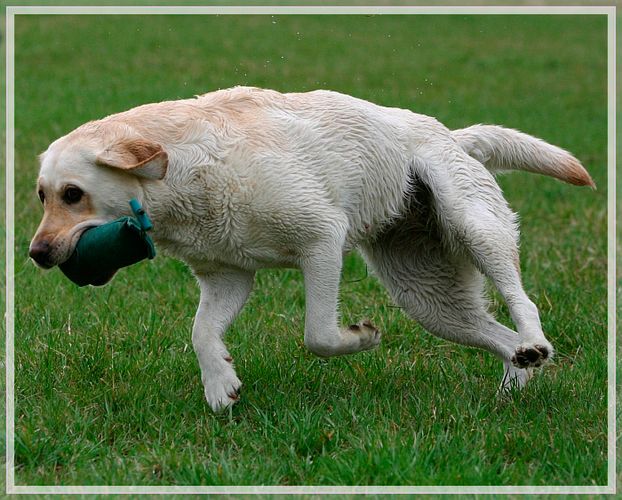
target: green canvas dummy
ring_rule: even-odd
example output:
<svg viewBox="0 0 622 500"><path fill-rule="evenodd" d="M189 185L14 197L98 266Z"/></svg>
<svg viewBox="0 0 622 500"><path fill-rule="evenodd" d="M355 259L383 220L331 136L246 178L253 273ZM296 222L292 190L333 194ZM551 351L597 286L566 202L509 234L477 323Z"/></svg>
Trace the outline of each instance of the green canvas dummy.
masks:
<svg viewBox="0 0 622 500"><path fill-rule="evenodd" d="M73 282L79 286L91 285L98 286L106 284L112 277L118 269L132 265L146 258L153 259L156 254L153 242L147 233L152 227L151 221L136 199L131 199L130 205L136 217L123 217L108 223L86 230L81 236L71 257L65 262L59 266L63 273Z"/></svg>

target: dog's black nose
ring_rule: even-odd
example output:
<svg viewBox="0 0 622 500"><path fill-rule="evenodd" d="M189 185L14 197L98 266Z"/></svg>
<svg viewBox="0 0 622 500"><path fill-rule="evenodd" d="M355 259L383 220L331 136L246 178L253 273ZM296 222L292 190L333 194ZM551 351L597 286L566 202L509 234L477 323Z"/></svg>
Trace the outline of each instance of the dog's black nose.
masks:
<svg viewBox="0 0 622 500"><path fill-rule="evenodd" d="M33 241L30 246L29 251L29 256L38 264L43 267L52 267L49 262L50 252L50 246L48 241L44 240L40 240L38 241Z"/></svg>

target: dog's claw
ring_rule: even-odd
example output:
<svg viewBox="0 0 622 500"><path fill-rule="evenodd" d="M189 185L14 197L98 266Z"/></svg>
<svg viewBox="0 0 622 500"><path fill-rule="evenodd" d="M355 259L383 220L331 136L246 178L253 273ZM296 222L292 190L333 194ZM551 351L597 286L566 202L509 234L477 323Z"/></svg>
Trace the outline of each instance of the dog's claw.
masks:
<svg viewBox="0 0 622 500"><path fill-rule="evenodd" d="M380 343L381 337L380 331L373 325L369 319L365 319L357 324L350 325L348 329L359 337L360 341L360 350L368 350L374 348Z"/></svg>
<svg viewBox="0 0 622 500"><path fill-rule="evenodd" d="M214 365L210 365L212 371L207 373L203 373L203 381L205 397L214 412L219 412L235 404L239 399L239 395L242 384L236 375L231 363L226 362L223 356L220 366L220 370L214 370Z"/></svg>

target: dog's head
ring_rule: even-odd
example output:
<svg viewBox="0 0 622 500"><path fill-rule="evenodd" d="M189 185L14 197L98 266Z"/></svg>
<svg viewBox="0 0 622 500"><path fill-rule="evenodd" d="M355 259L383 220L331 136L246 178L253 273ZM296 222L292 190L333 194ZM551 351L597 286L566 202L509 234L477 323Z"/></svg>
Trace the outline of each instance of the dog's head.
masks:
<svg viewBox="0 0 622 500"><path fill-rule="evenodd" d="M80 128L56 141L40 156L41 166L37 186L37 194L44 208L43 218L30 245L29 255L41 267L50 268L66 261L71 255L82 233L87 229L128 214L128 202L131 198L140 197L144 180L161 180L165 175L168 163L167 154L160 145L117 127L113 130L101 124L97 128L89 127Z"/></svg>

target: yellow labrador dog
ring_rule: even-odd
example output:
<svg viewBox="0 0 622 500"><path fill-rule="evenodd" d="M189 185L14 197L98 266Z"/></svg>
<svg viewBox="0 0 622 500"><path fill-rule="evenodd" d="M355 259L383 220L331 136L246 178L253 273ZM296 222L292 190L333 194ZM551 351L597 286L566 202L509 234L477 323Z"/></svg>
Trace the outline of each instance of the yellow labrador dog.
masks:
<svg viewBox="0 0 622 500"><path fill-rule="evenodd" d="M524 386L534 368L551 358L554 349L543 334L537 309L522 289L519 266L517 222L492 175L498 171L523 170L551 176L576 185L594 185L589 175L572 155L530 135L497 126L477 125L452 132L433 118L402 109L383 107L329 90L286 94L256 88L238 87L183 100L149 104L85 124L51 144L42 157L37 191L44 206L44 217L30 247L30 256L45 269L62 263L70 256L83 230L129 214L128 199L138 198L154 222L153 237L160 249L188 263L199 281L201 296L192 334L207 401L215 411L235 403L241 386L222 336L248 298L257 268L291 266L303 270L306 291L305 344L312 352L324 357L354 353L378 346L381 334L368 320L344 328L338 323L338 292L343 254L357 247L398 305L433 334L459 343L483 348L499 356L506 367L500 389ZM500 324L488 313L483 283L484 275L491 280L507 302L516 332Z"/></svg>

